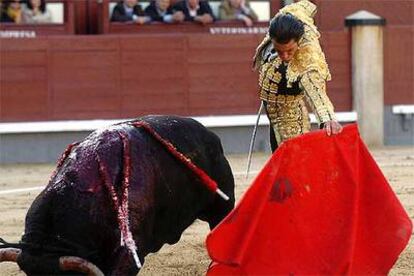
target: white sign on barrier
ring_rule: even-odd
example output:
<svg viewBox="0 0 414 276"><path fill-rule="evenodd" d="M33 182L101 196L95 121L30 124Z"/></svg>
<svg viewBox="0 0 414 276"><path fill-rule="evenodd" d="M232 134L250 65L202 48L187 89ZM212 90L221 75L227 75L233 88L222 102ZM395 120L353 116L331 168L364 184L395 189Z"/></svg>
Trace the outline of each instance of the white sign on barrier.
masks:
<svg viewBox="0 0 414 276"><path fill-rule="evenodd" d="M210 34L266 34L268 29L267 27L211 27L210 30Z"/></svg>
<svg viewBox="0 0 414 276"><path fill-rule="evenodd" d="M10 31L8 30L6 31L0 31L0 38L35 38L36 36L36 32L34 31L14 30Z"/></svg>

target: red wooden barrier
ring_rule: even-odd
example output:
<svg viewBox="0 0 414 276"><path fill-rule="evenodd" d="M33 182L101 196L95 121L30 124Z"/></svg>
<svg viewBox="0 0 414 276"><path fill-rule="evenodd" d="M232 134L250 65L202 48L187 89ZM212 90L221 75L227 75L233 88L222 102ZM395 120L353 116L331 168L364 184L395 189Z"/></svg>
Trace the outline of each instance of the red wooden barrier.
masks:
<svg viewBox="0 0 414 276"><path fill-rule="evenodd" d="M226 35L212 35L208 33L176 33L170 34L113 35L97 36L51 36L47 38L23 39L2 39L0 73L1 104L0 121L24 121L103 118L127 118L151 113L197 115L254 114L258 105L257 88L257 73L251 71L251 59L255 48L264 34ZM336 106L338 111L351 109L349 50L341 49L348 44L346 32L339 34L335 32L323 35L323 44L326 49L334 79L328 86L329 94Z"/></svg>

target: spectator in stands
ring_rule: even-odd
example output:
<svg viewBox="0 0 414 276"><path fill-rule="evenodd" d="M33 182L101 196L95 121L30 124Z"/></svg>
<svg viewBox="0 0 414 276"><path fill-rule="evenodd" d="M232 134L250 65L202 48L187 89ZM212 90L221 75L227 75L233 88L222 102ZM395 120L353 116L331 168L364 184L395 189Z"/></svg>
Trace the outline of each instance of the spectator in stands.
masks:
<svg viewBox="0 0 414 276"><path fill-rule="evenodd" d="M2 6L1 15L1 22L20 23L21 23L22 15L22 9L23 9L22 5L23 1L17 0L5 0Z"/></svg>
<svg viewBox="0 0 414 276"><path fill-rule="evenodd" d="M114 8L112 13L111 20L113 22L127 22L131 21L136 23L139 24L143 24L149 22L150 22L150 17L145 15L145 14L140 4L138 4L138 0L123 0L119 2L118 2Z"/></svg>
<svg viewBox="0 0 414 276"><path fill-rule="evenodd" d="M179 11L183 12L185 17L185 21L191 21L200 23L204 25L205 24L212 23L214 20L214 16L211 8L207 0L182 0L173 5L172 9L175 11Z"/></svg>
<svg viewBox="0 0 414 276"><path fill-rule="evenodd" d="M152 21L155 21L167 23L179 23L184 21L185 17L184 13L181 11L173 11L170 0L155 0L150 2L150 4L145 10L146 15L150 16Z"/></svg>
<svg viewBox="0 0 414 276"><path fill-rule="evenodd" d="M22 23L30 24L45 23L52 23L52 16L50 11L46 8L46 4L45 0L28 0L27 5L22 11Z"/></svg>
<svg viewBox="0 0 414 276"><path fill-rule="evenodd" d="M244 22L246 26L252 26L254 22L258 20L258 16L245 0L223 0L219 7L219 18L222 20L240 20Z"/></svg>
<svg viewBox="0 0 414 276"><path fill-rule="evenodd" d="M3 0L0 0L0 22L5 23L10 22L14 22L6 15L4 7Z"/></svg>

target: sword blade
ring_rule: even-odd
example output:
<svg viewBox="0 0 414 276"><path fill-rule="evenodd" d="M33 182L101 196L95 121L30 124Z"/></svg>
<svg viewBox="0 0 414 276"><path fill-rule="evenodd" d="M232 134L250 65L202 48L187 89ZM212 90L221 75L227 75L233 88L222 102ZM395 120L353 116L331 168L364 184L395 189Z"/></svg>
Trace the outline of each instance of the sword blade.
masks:
<svg viewBox="0 0 414 276"><path fill-rule="evenodd" d="M262 100L258 111L257 116L256 122L253 130L252 135L250 142L248 157L247 164L246 174L246 178L248 178L249 173L251 164L252 153L256 136L258 126L263 107L264 105Z"/></svg>

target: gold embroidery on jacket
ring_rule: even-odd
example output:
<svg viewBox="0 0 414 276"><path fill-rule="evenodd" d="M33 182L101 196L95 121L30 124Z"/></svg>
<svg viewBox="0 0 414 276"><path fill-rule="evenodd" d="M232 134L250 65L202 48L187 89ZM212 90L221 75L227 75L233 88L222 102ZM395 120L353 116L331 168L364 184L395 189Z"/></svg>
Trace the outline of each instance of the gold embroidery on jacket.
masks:
<svg viewBox="0 0 414 276"><path fill-rule="evenodd" d="M325 57L320 46L318 38L313 31L310 31L310 28L305 24L305 33L301 39L298 43L299 47L291 61L290 61L288 66L286 75L288 86L289 87L302 76L308 72L316 70L325 81L331 80L331 76L329 70Z"/></svg>
<svg viewBox="0 0 414 276"><path fill-rule="evenodd" d="M307 101L313 110L318 121L320 123L326 122L330 120L336 120L333 106L326 93L326 84L324 80L317 71L312 71L307 73L301 78L300 83L306 97Z"/></svg>
<svg viewBox="0 0 414 276"><path fill-rule="evenodd" d="M274 82L278 84L279 84L282 78L282 74L276 70L276 69L275 67L275 71L271 76L270 74L270 79Z"/></svg>
<svg viewBox="0 0 414 276"><path fill-rule="evenodd" d="M294 96L286 95L277 95L274 102L267 102L267 110L271 124L275 133L276 139L278 144L287 139L289 139L305 133L310 130L310 123L308 113L305 105L303 100L304 96L303 94Z"/></svg>
<svg viewBox="0 0 414 276"><path fill-rule="evenodd" d="M259 92L259 96L262 100L269 101L274 101L274 97L267 95L270 93L277 94L278 90L278 86L282 78L281 73L277 71L278 67L282 64L281 58L277 57L275 59L263 65L260 71L259 78L259 85L260 89Z"/></svg>

